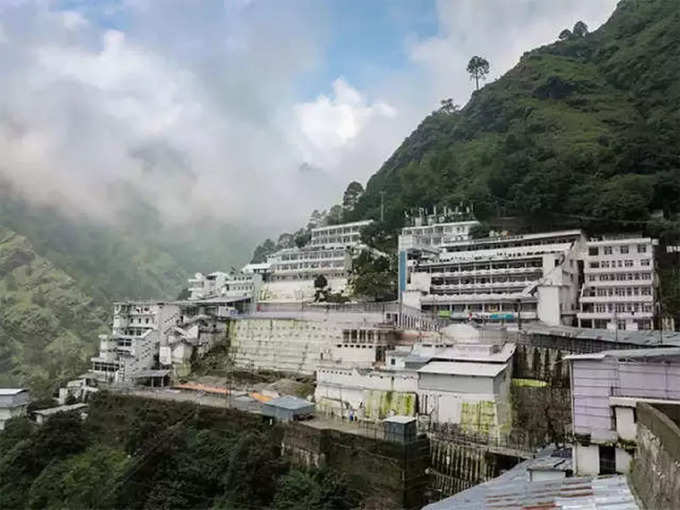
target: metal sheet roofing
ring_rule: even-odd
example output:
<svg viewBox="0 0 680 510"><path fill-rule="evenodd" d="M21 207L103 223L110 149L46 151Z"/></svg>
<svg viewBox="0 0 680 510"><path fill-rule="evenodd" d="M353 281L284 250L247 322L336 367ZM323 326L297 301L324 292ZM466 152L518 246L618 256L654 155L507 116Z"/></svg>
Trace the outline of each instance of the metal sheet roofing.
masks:
<svg viewBox="0 0 680 510"><path fill-rule="evenodd" d="M279 397L265 403L266 406L270 406L282 408L292 410L297 410L306 408L315 405L311 402L293 396L288 395Z"/></svg>
<svg viewBox="0 0 680 510"><path fill-rule="evenodd" d="M418 370L418 373L454 375L467 376L492 377L496 376L507 368L507 364L493 363L461 362L449 362L433 361Z"/></svg>
<svg viewBox="0 0 680 510"><path fill-rule="evenodd" d="M618 330L618 332L613 330L588 328L580 328L568 326L551 326L539 322L523 324L523 332L533 334L541 334L559 336L570 338L589 340L598 340L606 342L616 343L631 344L645 346L680 346L680 332L664 331L660 334L659 330L640 330L636 331L628 330Z"/></svg>
<svg viewBox="0 0 680 510"><path fill-rule="evenodd" d="M530 482L517 477L500 477L425 507L425 510L523 510L529 508L535 509L592 510L639 510L628 484L625 476L617 476L590 478L568 478Z"/></svg>
<svg viewBox="0 0 680 510"><path fill-rule="evenodd" d="M606 357L610 357L618 359L642 359L661 358L677 356L680 357L680 347L661 347L659 348L633 349L626 349L602 351L595 353L582 354L566 356L565 359L573 360L577 360L581 359L586 360L603 359Z"/></svg>
<svg viewBox="0 0 680 510"><path fill-rule="evenodd" d="M2 396L15 395L24 391L28 391L27 389L21 388L0 388L0 396Z"/></svg>

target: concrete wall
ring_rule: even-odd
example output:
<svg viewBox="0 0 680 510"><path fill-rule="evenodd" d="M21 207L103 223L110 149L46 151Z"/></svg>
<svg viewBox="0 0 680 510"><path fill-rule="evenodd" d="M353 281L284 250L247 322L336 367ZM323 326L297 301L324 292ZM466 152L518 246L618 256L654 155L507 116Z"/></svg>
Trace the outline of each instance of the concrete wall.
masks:
<svg viewBox="0 0 680 510"><path fill-rule="evenodd" d="M483 394L493 398L494 392L494 378L445 374L419 373L419 388L422 390L436 390L450 392L462 393Z"/></svg>
<svg viewBox="0 0 680 510"><path fill-rule="evenodd" d="M638 446L631 476L635 491L642 500L646 508L653 509L673 509L680 508L680 477L678 471L680 464L680 428L663 410L664 406L653 407L647 404L640 403L637 407L638 424L637 439Z"/></svg>
<svg viewBox="0 0 680 510"><path fill-rule="evenodd" d="M424 494L428 481L426 470L429 464L429 443L425 437L409 444L393 443L329 429L319 429L310 427L302 423L293 423L285 426L282 442L282 450L294 463L304 466L327 467L344 474L348 477L350 484L364 496L366 506L370 508L420 508L424 502Z"/></svg>
<svg viewBox="0 0 680 510"><path fill-rule="evenodd" d="M301 321L293 319L240 319L234 321L229 330L229 338L231 353L237 367L245 369L259 369L293 373L314 374L322 351L330 352L330 346L342 343L342 325L338 324L318 321Z"/></svg>
<svg viewBox="0 0 680 510"><path fill-rule="evenodd" d="M634 409L630 407L615 406L616 420L616 428L618 436L622 439L628 441L633 441L636 439L637 431L634 414Z"/></svg>
<svg viewBox="0 0 680 510"><path fill-rule="evenodd" d="M572 456L574 464L574 472L580 475L598 475L600 471L599 446L595 445L584 446L577 443L572 448Z"/></svg>

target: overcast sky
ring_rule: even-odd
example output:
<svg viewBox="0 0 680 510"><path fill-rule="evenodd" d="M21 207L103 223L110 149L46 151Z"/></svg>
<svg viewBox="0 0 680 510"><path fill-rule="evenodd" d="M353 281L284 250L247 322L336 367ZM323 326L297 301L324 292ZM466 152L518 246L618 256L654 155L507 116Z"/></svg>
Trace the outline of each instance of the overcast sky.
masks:
<svg viewBox="0 0 680 510"><path fill-rule="evenodd" d="M451 0L442 2L411 0L271 0L0 0L0 176L10 179L29 199L63 205L65 209L111 221L115 204L107 194L112 184L126 183L159 208L168 221L179 222L207 213L226 221L273 231L298 227L314 208L325 208L338 201L350 180L365 182L444 96L465 105L474 86L464 71L468 58L479 54L491 62L491 78L497 78L514 65L525 50L554 41L561 30L582 19L594 30L610 16L616 0Z"/></svg>

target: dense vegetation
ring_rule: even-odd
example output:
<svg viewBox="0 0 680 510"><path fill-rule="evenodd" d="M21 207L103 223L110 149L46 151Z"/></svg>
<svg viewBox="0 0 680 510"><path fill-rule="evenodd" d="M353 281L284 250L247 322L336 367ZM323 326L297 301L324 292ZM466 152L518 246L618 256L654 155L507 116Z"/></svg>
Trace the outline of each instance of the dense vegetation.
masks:
<svg viewBox="0 0 680 510"><path fill-rule="evenodd" d="M355 507L358 501L341 476L327 471L293 469L281 458L277 430L263 424L239 423L237 417L204 415L205 411L186 404L171 404L131 399L133 406L103 394L93 401L86 422L74 414L61 413L50 419L45 425L37 427L24 419L11 419L0 436L0 509L32 508L49 509L66 508L187 509L204 508L237 509L274 509L341 510Z"/></svg>
<svg viewBox="0 0 680 510"><path fill-rule="evenodd" d="M652 219L655 211L662 211L667 220L675 220L680 207L680 4L674 0L623 0L608 22L592 34L582 29L564 32L560 41L525 53L518 64L503 77L475 92L465 108L456 109L447 104L427 117L368 182L367 189L346 219L379 218L380 193L384 191L385 223L381 228L388 233L403 225L403 211L411 207L473 203L476 216L501 224L504 217L513 216L515 228L530 229L581 226L592 232L619 230L645 231L678 238L676 223Z"/></svg>

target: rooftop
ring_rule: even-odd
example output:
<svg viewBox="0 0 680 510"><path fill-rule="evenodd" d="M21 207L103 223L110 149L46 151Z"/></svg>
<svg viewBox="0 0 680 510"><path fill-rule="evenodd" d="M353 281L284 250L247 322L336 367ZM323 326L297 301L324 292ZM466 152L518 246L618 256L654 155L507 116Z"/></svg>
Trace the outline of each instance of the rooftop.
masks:
<svg viewBox="0 0 680 510"><path fill-rule="evenodd" d="M659 330L644 330L634 331L626 330L612 331L604 329L585 328L581 328L566 326L551 326L541 323L528 323L523 325L523 332L533 334L541 334L588 340L597 340L614 343L632 344L644 346L680 346L680 332L667 331L663 331L661 336Z"/></svg>
<svg viewBox="0 0 680 510"><path fill-rule="evenodd" d="M33 414L44 416L50 416L62 412L69 412L88 407L88 405L84 403L76 403L78 404L65 405L33 411Z"/></svg>
<svg viewBox="0 0 680 510"><path fill-rule="evenodd" d="M311 402L293 396L287 395L273 399L264 405L275 407L292 410L298 410L306 408L315 405Z"/></svg>
<svg viewBox="0 0 680 510"><path fill-rule="evenodd" d="M418 373L454 375L485 377L494 377L507 368L507 364L493 363L459 362L433 361L418 370Z"/></svg>
<svg viewBox="0 0 680 510"><path fill-rule="evenodd" d="M397 415L399 416L392 416L384 419L383 422L392 423L406 424L411 423L416 421L416 417Z"/></svg>
<svg viewBox="0 0 680 510"><path fill-rule="evenodd" d="M680 347L668 347L666 348L627 349L602 351L594 353L581 354L566 356L565 359L574 360L598 360L610 357L622 360L631 359L663 359L671 357L676 357L680 358Z"/></svg>
<svg viewBox="0 0 680 510"><path fill-rule="evenodd" d="M28 390L24 388L0 388L0 396L8 396L15 395Z"/></svg>

